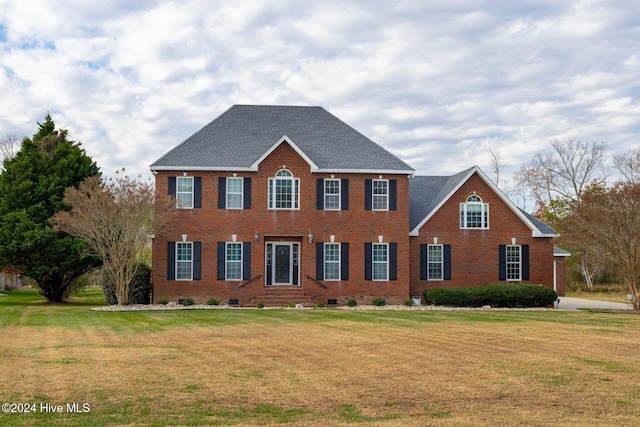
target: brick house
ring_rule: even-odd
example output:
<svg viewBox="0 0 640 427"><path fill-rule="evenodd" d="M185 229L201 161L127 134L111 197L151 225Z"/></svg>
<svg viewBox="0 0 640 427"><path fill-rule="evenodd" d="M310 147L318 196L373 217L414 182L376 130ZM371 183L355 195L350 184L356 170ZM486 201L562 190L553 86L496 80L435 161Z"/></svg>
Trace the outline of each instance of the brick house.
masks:
<svg viewBox="0 0 640 427"><path fill-rule="evenodd" d="M448 179L445 187L455 191L449 194L441 187L435 196L442 196L440 202L434 203L435 181L440 182L443 177L414 177L414 169L321 107L256 106L235 105L151 165L158 191L175 196L179 210L176 220L153 240L154 301L165 298L176 302L188 296L203 304L211 296L231 305L285 305L289 302L311 305L320 300L328 304L344 304L350 297L367 304L374 298L383 298L389 303L398 303L430 286L467 286L499 281L498 248L505 244L509 255L505 265L509 272L504 280L553 284L553 230L514 207L477 167ZM454 228L460 217L458 199L473 194L481 195L480 210L491 211L491 226ZM477 219L475 199L464 201L470 225ZM477 267L463 259L474 244L480 244L484 255L471 258ZM515 279L514 246L520 247L522 273ZM434 256L440 250L443 276L436 281ZM488 253L489 246L495 245L495 260ZM523 266L528 253L528 278ZM423 184L431 192L421 192ZM428 270L420 271L421 262Z"/></svg>

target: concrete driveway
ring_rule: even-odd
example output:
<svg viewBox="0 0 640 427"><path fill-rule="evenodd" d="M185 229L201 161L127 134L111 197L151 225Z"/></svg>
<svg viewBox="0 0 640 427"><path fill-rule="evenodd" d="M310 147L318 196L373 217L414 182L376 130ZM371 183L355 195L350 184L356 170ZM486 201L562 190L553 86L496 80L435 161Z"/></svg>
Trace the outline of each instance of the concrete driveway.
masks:
<svg viewBox="0 0 640 427"><path fill-rule="evenodd" d="M559 310L577 310L581 308L611 309L619 310L620 309L633 309L633 305L631 304L601 301L583 299L566 297L559 297L560 302L555 304Z"/></svg>

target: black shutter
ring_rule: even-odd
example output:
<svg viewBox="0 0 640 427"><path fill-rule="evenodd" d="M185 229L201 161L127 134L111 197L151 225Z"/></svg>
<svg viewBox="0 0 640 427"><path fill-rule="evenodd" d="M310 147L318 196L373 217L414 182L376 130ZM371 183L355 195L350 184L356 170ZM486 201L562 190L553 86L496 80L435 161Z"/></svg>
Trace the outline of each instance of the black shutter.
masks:
<svg viewBox="0 0 640 427"><path fill-rule="evenodd" d="M193 280L201 280L201 242L194 242L193 245Z"/></svg>
<svg viewBox="0 0 640 427"><path fill-rule="evenodd" d="M175 280L175 264L176 260L175 255L175 242L168 242L167 247L167 280Z"/></svg>
<svg viewBox="0 0 640 427"><path fill-rule="evenodd" d="M389 180L389 210L397 210L397 181L395 180Z"/></svg>
<svg viewBox="0 0 640 427"><path fill-rule="evenodd" d="M372 243L365 243L365 280L372 280L372 273L373 259L372 248Z"/></svg>
<svg viewBox="0 0 640 427"><path fill-rule="evenodd" d="M522 262L521 266L522 270L522 280L528 281L529 279L529 245L522 245L521 248L521 252Z"/></svg>
<svg viewBox="0 0 640 427"><path fill-rule="evenodd" d="M499 245L499 280L506 280L506 245Z"/></svg>
<svg viewBox="0 0 640 427"><path fill-rule="evenodd" d="M397 243L389 243L389 280L397 280Z"/></svg>
<svg viewBox="0 0 640 427"><path fill-rule="evenodd" d="M444 271L444 275L443 276L444 280L451 280L451 245L443 245L443 251Z"/></svg>
<svg viewBox="0 0 640 427"><path fill-rule="evenodd" d="M340 188L341 194L341 210L349 210L349 179L341 179L341 190Z"/></svg>
<svg viewBox="0 0 640 427"><path fill-rule="evenodd" d="M243 242L243 280L251 280L251 242Z"/></svg>
<svg viewBox="0 0 640 427"><path fill-rule="evenodd" d="M420 279L423 280L428 280L428 245L426 244L420 244Z"/></svg>
<svg viewBox="0 0 640 427"><path fill-rule="evenodd" d="M217 252L217 280L225 280L225 275L226 253L226 247L225 242L218 242L217 247L218 247Z"/></svg>
<svg viewBox="0 0 640 427"><path fill-rule="evenodd" d="M202 208L202 177L194 177L194 208Z"/></svg>
<svg viewBox="0 0 640 427"><path fill-rule="evenodd" d="M316 242L316 280L324 280L324 243L320 242Z"/></svg>
<svg viewBox="0 0 640 427"><path fill-rule="evenodd" d="M316 206L317 210L324 210L324 179L320 178L319 177L316 181Z"/></svg>
<svg viewBox="0 0 640 427"><path fill-rule="evenodd" d="M251 178L249 177L245 177L243 183L244 187L243 202L243 208L246 209L251 209L252 188L251 184L252 184Z"/></svg>
<svg viewBox="0 0 640 427"><path fill-rule="evenodd" d="M341 243L341 280L349 280L349 243Z"/></svg>
<svg viewBox="0 0 640 427"><path fill-rule="evenodd" d="M272 262L273 252L272 254L273 244L269 242L266 246L267 254L266 278L266 285L271 287L272 283Z"/></svg>
<svg viewBox="0 0 640 427"><path fill-rule="evenodd" d="M227 208L226 207L226 177L219 177L218 180L218 208L223 209Z"/></svg>
<svg viewBox="0 0 640 427"><path fill-rule="evenodd" d="M366 179L365 182L365 210L372 210L372 180L370 179Z"/></svg>
<svg viewBox="0 0 640 427"><path fill-rule="evenodd" d="M174 176L169 176L168 179L168 194L171 196L176 197L176 177Z"/></svg>

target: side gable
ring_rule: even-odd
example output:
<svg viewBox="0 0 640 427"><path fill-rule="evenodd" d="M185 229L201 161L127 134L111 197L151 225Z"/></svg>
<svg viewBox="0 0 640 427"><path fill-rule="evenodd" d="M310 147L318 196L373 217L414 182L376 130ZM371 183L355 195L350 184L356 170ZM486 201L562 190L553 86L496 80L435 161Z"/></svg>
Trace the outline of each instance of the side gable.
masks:
<svg viewBox="0 0 640 427"><path fill-rule="evenodd" d="M410 181L410 203L411 213L410 236L418 236L421 228L473 175L477 174L484 182L509 208L532 232L532 237L558 237L557 233L550 227L519 208L494 184L477 165L469 169L450 177L427 177L415 176ZM429 186L438 188L437 192L424 192Z"/></svg>

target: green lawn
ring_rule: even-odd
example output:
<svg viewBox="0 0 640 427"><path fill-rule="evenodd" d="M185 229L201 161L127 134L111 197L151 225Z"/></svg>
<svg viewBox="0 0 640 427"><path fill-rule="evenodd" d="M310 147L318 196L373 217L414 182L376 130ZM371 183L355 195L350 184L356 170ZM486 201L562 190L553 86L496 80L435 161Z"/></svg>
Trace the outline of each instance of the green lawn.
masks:
<svg viewBox="0 0 640 427"><path fill-rule="evenodd" d="M0 413L0 426L42 425L95 426L112 425L372 425L381 426L432 425L543 425L558 419L565 425L633 425L640 416L640 387L637 382L640 316L633 314L545 311L350 311L331 309L191 310L122 312L92 311L91 307L106 304L99 288L90 288L64 305L48 304L34 291L10 291L0 298L0 403L22 404L27 413ZM52 411L62 405L62 414Z"/></svg>

